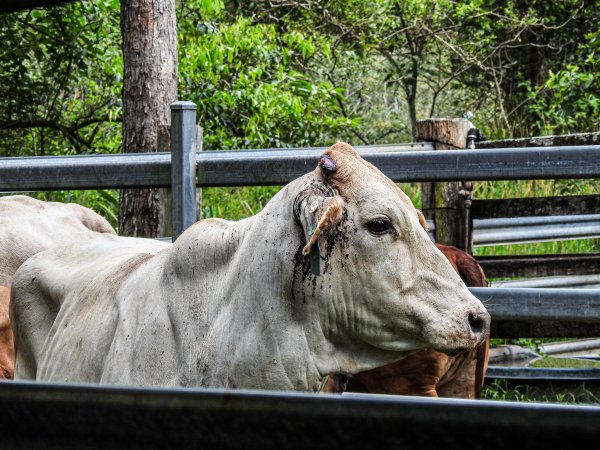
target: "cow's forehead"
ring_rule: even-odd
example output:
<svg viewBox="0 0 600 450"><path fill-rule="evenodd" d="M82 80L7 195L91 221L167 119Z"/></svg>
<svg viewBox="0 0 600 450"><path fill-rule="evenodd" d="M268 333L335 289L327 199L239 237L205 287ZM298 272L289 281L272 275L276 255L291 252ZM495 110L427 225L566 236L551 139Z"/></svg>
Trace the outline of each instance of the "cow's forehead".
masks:
<svg viewBox="0 0 600 450"><path fill-rule="evenodd" d="M338 142L327 150L325 154L335 161L336 167L335 173L324 177L349 203L366 204L373 202L380 207L417 217L417 211L408 196L394 183L378 169L360 156L353 147L346 143Z"/></svg>

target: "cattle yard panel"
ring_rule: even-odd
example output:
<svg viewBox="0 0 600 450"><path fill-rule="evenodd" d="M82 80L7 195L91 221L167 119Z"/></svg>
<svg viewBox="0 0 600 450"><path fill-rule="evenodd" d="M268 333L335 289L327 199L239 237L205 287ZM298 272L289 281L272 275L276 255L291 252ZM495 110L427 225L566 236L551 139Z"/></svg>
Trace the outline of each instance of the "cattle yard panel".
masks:
<svg viewBox="0 0 600 450"><path fill-rule="evenodd" d="M514 255L487 257L478 257L477 261L481 266L486 274L490 278L498 278L502 277L515 278L531 278L539 276L540 273L550 276L571 276L583 274L600 274L600 254L545 254L543 255Z"/></svg>
<svg viewBox="0 0 600 450"><path fill-rule="evenodd" d="M196 187L268 185L284 184L313 169L324 148L275 149L197 152L195 117L195 106L188 102L176 102L172 107L171 153L158 153L21 158L0 158L0 191L161 187L173 187L173 224L179 223L176 235L195 220ZM356 147L363 157L378 167L394 181L426 181L478 179L600 178L600 145L579 145L567 147L520 148L434 152L432 143ZM536 331L535 336L580 336L596 330L600 319L589 312L598 306L588 306L589 297L600 298L600 292L594 290L580 294L566 289L573 303L562 315L557 308L570 306L556 303L557 289L551 292L536 289L518 290L503 289L491 295L489 291L477 293L486 302L493 318L497 318L494 337L513 336L515 330ZM506 316L506 304L514 311L531 311L535 300L535 314ZM568 328L565 323L586 322L581 326Z"/></svg>
<svg viewBox="0 0 600 450"><path fill-rule="evenodd" d="M500 180L576 178L580 179L600 177L600 145L593 146L557 147L535 149L467 150L459 152L383 151L369 147L356 147L362 157L375 165L395 182L458 180L468 177L475 180ZM164 187L171 187L171 153L133 153L129 154L0 158L0 192L48 190ZM196 153L197 187L282 185L314 169L322 149L305 149L271 150L208 151Z"/></svg>
<svg viewBox="0 0 600 450"><path fill-rule="evenodd" d="M585 239L597 237L600 224L598 217L600 210L600 195L583 195L577 196L542 197L480 200L472 200L471 215L473 222L473 246L483 244L478 235L481 224L493 224L493 220L512 221L512 225L521 226L522 235L520 242L539 242L545 240ZM596 254L495 256L489 257L476 257L479 263L490 278L538 277L569 276L562 281L570 286L586 281L580 277L600 273L600 254ZM511 241L517 237L515 228L504 228L504 235L488 234L488 245L498 245L507 235ZM539 223L534 225L524 223L536 219ZM578 223L566 224L574 220ZM503 231L500 227L495 231ZM597 213L590 216L590 212Z"/></svg>
<svg viewBox="0 0 600 450"><path fill-rule="evenodd" d="M600 231L599 215L600 211L600 196L595 195L483 200L472 200L473 181L462 181L458 183L426 183L422 185L423 211L427 218L435 220L434 238L438 242L454 246L471 253L474 246L482 246L578 239L598 238ZM562 136L554 136L498 141L477 142L478 132L467 119L429 119L420 122L417 127L419 139L431 141L436 150L453 150L460 155L465 147L497 151L504 148L568 148L581 145L596 145L600 143L600 133L586 133ZM555 274L553 260L561 269L565 270L564 257L540 255L540 264L536 264L535 254L525 261L533 266L509 266L503 257L484 257L485 265L495 273L489 277L512 277L517 272L527 271L532 276L543 277ZM576 264L567 272L572 278L559 280L565 286L585 285L585 280L572 277L596 273L587 271L589 265ZM581 257L598 259L600 254L588 254ZM543 216L536 219L522 216ZM576 217L565 217L570 215L579 215Z"/></svg>
<svg viewBox="0 0 600 450"><path fill-rule="evenodd" d="M0 403L4 407L0 428L3 448L109 448L113 449L216 448L356 449L375 448L425 449L430 448L461 449L484 448L491 450L543 448L590 448L596 446L600 436L600 408L594 407L535 403L518 403L358 394L329 395L243 390L230 391L190 388L144 388L86 385L69 385L17 382L0 382Z"/></svg>

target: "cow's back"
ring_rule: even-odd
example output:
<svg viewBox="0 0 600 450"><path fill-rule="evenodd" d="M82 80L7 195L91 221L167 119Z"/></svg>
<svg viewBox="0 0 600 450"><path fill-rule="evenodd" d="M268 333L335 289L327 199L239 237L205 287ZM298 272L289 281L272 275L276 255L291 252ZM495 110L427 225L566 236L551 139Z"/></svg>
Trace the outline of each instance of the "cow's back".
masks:
<svg viewBox="0 0 600 450"><path fill-rule="evenodd" d="M40 201L26 196L18 195L14 196L0 197L0 378L13 378L14 360L13 337L9 317L10 284L17 269L30 257L54 246L81 242L102 233L115 234L115 232L106 220L91 210L76 204L67 204Z"/></svg>
<svg viewBox="0 0 600 450"><path fill-rule="evenodd" d="M107 221L91 210L76 204L65 204L54 202L45 202L25 196L16 196L0 197L0 285L8 286L14 274L20 265L28 258L42 251L54 246L74 243L94 237L98 233L116 233Z"/></svg>
<svg viewBox="0 0 600 450"><path fill-rule="evenodd" d="M77 252L70 246L55 247L29 258L18 270L13 281L12 309L17 355L15 378L53 380L57 371L61 374L59 378L64 381L96 381L100 370L97 364L73 364L73 361L102 361L109 350L117 324L119 313L115 300L116 293L130 274L168 244L150 240L125 238L109 235L100 235L77 246ZM64 373L69 373L69 379L65 380ZM111 281L97 283L98 279Z"/></svg>

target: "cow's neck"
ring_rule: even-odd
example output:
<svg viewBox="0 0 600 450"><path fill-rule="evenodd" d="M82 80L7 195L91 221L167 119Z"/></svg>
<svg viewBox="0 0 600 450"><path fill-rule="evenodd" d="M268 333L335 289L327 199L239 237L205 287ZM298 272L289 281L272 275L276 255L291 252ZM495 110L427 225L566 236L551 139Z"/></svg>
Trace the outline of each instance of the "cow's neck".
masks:
<svg viewBox="0 0 600 450"><path fill-rule="evenodd" d="M297 299L292 299L293 271L293 260L303 244L302 236L289 211L274 211L266 208L259 215L237 222L214 220L201 222L180 238L171 250L171 263L167 266L176 271L182 287L193 285L197 290L186 295L191 301L184 307L177 305L171 313L181 317L173 322L188 324L182 335L195 334L197 344L192 349L188 362L190 383L212 386L274 389L317 390L321 381L321 374L312 362L311 343L307 340L305 327L295 319ZM219 366L204 367L203 361L218 361Z"/></svg>
<svg viewBox="0 0 600 450"><path fill-rule="evenodd" d="M181 316L173 323L185 323L187 327L180 335L196 337L187 360L190 383L196 385L287 390L317 390L324 376L333 373L354 373L388 363L403 356L377 350L361 342L347 342L329 333L337 324L327 323L322 307L330 302L345 302L350 294L342 285L339 270L324 263L322 274L317 278L309 272L308 258L301 256L305 238L289 207L282 211L272 205L292 205L292 198L284 198L279 201L272 201L256 216L237 222L210 220L197 224L179 238L169 253L172 261L165 266L177 272L181 287L194 286L194 290L183 295L190 301L170 313ZM289 195L285 189L277 195ZM213 361L209 368L203 361Z"/></svg>

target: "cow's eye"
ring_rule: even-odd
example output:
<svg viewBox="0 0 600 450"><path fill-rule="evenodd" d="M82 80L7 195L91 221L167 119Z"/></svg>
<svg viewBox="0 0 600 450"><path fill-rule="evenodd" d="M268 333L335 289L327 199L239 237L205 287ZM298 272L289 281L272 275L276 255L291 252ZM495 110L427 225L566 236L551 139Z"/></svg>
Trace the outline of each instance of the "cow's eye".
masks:
<svg viewBox="0 0 600 450"><path fill-rule="evenodd" d="M390 221L387 219L381 218L377 218L368 222L367 227L370 233L377 235L381 235L391 231L392 227Z"/></svg>

